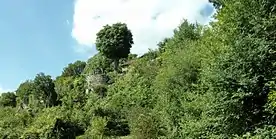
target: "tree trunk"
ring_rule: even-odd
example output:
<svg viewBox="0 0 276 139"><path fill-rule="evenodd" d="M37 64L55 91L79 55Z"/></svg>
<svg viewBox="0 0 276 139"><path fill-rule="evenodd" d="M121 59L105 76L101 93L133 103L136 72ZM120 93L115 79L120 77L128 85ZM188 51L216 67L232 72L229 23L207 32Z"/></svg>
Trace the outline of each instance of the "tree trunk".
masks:
<svg viewBox="0 0 276 139"><path fill-rule="evenodd" d="M119 69L118 71L119 63L119 59L114 59L114 68L115 72L117 72L118 74Z"/></svg>

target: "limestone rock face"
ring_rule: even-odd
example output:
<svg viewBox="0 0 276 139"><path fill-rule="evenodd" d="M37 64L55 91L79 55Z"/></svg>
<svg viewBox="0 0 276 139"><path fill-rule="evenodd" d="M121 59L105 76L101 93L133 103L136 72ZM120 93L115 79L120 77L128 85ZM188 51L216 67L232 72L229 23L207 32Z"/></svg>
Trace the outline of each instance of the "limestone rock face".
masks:
<svg viewBox="0 0 276 139"><path fill-rule="evenodd" d="M106 83L110 80L109 79L106 75L100 74L91 74L87 76L86 79L88 87L88 89L93 91L95 88L96 87L98 86L108 84Z"/></svg>

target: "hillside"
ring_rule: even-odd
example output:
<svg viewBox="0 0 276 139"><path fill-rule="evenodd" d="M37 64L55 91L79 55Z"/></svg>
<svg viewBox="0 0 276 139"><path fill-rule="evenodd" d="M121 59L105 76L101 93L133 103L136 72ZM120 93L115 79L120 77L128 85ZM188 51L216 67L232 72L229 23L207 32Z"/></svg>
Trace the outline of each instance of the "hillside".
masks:
<svg viewBox="0 0 276 139"><path fill-rule="evenodd" d="M100 139L105 138L140 139L186 139L206 138L214 139L235 138L239 139L246 138L259 139L276 138L275 112L276 108L276 87L275 83L276 71L276 46L276 1L268 0L253 0L249 1L239 0L211 0L217 10L215 17L216 21L207 26L190 23L186 20L181 21L174 31L173 37L160 40L158 49L150 51L142 56L138 56L129 52L133 43L131 30L123 22L104 26L97 35L97 47L98 53L86 61L78 61L69 64L56 79L52 79L50 75L43 73L38 73L33 80L28 80L18 86L16 92L3 93L0 98L0 138L5 139Z"/></svg>

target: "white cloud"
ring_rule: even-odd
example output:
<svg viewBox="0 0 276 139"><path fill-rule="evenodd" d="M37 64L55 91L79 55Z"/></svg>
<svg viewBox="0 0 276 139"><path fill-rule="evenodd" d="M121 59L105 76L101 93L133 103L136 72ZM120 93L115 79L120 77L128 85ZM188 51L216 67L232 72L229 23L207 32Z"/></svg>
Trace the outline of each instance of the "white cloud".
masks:
<svg viewBox="0 0 276 139"><path fill-rule="evenodd" d="M69 20L66 20L66 24L69 25L70 24Z"/></svg>
<svg viewBox="0 0 276 139"><path fill-rule="evenodd" d="M171 36L173 31L180 23L182 19L186 19L191 22L197 21L204 24L210 20L210 17L205 17L201 13L208 3L208 0L76 0L75 2L73 22L72 37L77 40L80 46L93 47L96 38L96 34L104 25L108 24L112 24L118 22L122 22L126 23L131 30L133 34L134 38L134 44L131 53L141 54L146 52L150 48L152 49L157 48L156 44L164 38Z"/></svg>

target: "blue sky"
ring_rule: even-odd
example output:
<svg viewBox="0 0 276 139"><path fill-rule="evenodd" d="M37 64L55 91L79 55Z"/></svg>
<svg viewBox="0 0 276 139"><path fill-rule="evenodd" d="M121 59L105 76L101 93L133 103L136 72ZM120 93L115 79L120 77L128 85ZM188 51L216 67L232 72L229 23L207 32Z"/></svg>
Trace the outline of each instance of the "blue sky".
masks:
<svg viewBox="0 0 276 139"><path fill-rule="evenodd" d="M208 2L208 0L174 0L173 2L169 0L130 0L126 1L118 0L16 0L0 0L0 61L1 65L0 72L0 93L9 90L15 90L20 83L28 79L33 79L37 73L43 72L54 77L60 74L66 65L77 60L84 60L96 53L94 45L97 32L105 25L117 22L125 22L133 33L134 43L131 53L142 54L148 51L148 49L155 49L158 42L165 38L173 35L173 30L180 24L181 20L186 19L191 22L197 21L203 24L208 23L211 19L210 17L214 11L213 7Z"/></svg>
<svg viewBox="0 0 276 139"><path fill-rule="evenodd" d="M44 72L53 76L59 75L64 67L69 63L79 59L86 59L87 55L76 53L73 47L77 45L71 36L72 24L68 24L67 25L67 20L71 23L73 15L74 4L74 0L20 0L16 1L12 0L0 0L0 28L1 32L0 37L0 61L1 65L0 72L0 87L3 89L16 89L20 82L28 79L32 79L38 72Z"/></svg>

